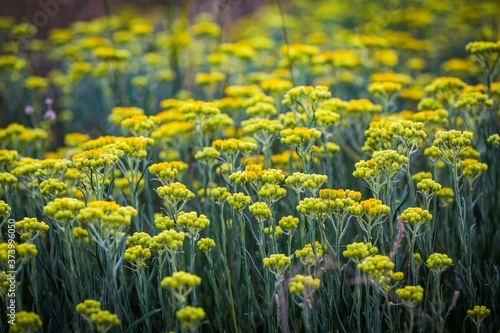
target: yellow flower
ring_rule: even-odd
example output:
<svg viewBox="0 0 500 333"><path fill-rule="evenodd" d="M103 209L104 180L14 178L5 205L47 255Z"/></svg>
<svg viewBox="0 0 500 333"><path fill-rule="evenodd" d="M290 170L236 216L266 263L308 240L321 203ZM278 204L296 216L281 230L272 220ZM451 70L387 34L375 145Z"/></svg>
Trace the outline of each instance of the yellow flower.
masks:
<svg viewBox="0 0 500 333"><path fill-rule="evenodd" d="M176 312L176 317L181 323L182 328L187 331L194 332L197 328L199 324L206 316L205 311L201 308L196 308L189 306L187 306L177 311Z"/></svg>
<svg viewBox="0 0 500 333"><path fill-rule="evenodd" d="M450 258L445 254L437 253L433 253L427 258L426 263L427 267L437 274L442 273L447 267L452 265L453 262L451 258Z"/></svg>
<svg viewBox="0 0 500 333"><path fill-rule="evenodd" d="M404 288L400 288L396 290L396 295L402 300L405 305L411 308L415 306L416 306L416 304L421 302L423 298L424 290L421 286L405 286Z"/></svg>
<svg viewBox="0 0 500 333"><path fill-rule="evenodd" d="M300 274L296 274L290 281L289 290L291 294L299 298L301 302L311 303L311 299L315 292L315 291L319 289L320 285L320 280L311 276L304 276Z"/></svg>
<svg viewBox="0 0 500 333"><path fill-rule="evenodd" d="M368 256L376 254L378 250L377 248L372 246L372 243L368 242L369 243L356 243L356 242L347 245L346 250L342 253L344 257L355 260L357 262L358 262Z"/></svg>
<svg viewBox="0 0 500 333"><path fill-rule="evenodd" d="M38 315L33 312L21 311L15 313L15 324L10 326L9 332L16 333L36 332L41 328L43 323Z"/></svg>

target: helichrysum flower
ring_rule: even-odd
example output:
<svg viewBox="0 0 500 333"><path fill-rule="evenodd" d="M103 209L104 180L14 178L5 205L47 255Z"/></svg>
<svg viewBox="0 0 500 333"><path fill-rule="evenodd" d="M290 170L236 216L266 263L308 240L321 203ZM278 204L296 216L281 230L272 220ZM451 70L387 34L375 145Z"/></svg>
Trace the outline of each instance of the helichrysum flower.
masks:
<svg viewBox="0 0 500 333"><path fill-rule="evenodd" d="M490 135L487 140L487 143L495 146L500 149L500 135L496 133L491 135Z"/></svg>
<svg viewBox="0 0 500 333"><path fill-rule="evenodd" d="M393 133L391 127L392 122L386 121L373 121L369 124L369 128L364 132L366 139L361 151L371 153L376 151L395 148Z"/></svg>
<svg viewBox="0 0 500 333"><path fill-rule="evenodd" d="M437 253L433 253L427 258L426 263L427 267L433 271L433 272L440 273L444 271L447 267L451 266L453 262L451 258L450 258L445 254Z"/></svg>
<svg viewBox="0 0 500 333"><path fill-rule="evenodd" d="M411 207L406 209L405 209L401 215L403 222L407 224L410 228L416 232L420 226L430 221L433 217L428 210L425 210L419 207Z"/></svg>
<svg viewBox="0 0 500 333"><path fill-rule="evenodd" d="M364 99L359 100L350 100L347 105L345 111L345 116L352 116L357 117L371 115L378 113L383 109L380 105L374 105L370 100Z"/></svg>
<svg viewBox="0 0 500 333"><path fill-rule="evenodd" d="M452 189L447 187L446 187L436 192L436 196L440 199L444 206L446 206L449 204L453 202L454 197L454 193Z"/></svg>
<svg viewBox="0 0 500 333"><path fill-rule="evenodd" d="M415 306L422 301L424 293L424 289L420 286L405 286L404 288L400 288L396 290L396 295L402 300L405 305L411 308Z"/></svg>
<svg viewBox="0 0 500 333"><path fill-rule="evenodd" d="M223 187L215 187L217 188L213 188L210 193L213 197L215 202L219 205L223 205L227 200L227 198L231 195L227 188Z"/></svg>
<svg viewBox="0 0 500 333"><path fill-rule="evenodd" d="M201 278L196 275L188 273L183 271L178 271L180 272L175 272L170 276L164 278L161 282L161 287L165 289L169 289L173 292L175 297L182 303L184 303L188 294L197 286L201 283Z"/></svg>
<svg viewBox="0 0 500 333"><path fill-rule="evenodd" d="M130 206L125 206L123 207L114 202L99 201L88 202L88 207L81 209L76 219L81 223L98 224L102 229L115 232L120 231L130 225L132 220L137 214L137 210Z"/></svg>
<svg viewBox="0 0 500 333"><path fill-rule="evenodd" d="M170 253L174 253L178 250L182 248L184 240L185 234L182 232L178 232L172 229L164 230L157 235L152 237L150 244L150 248L154 249L161 253L165 251Z"/></svg>
<svg viewBox="0 0 500 333"><path fill-rule="evenodd" d="M157 188L157 192L160 197L170 203L174 205L180 202L185 201L191 200L195 197L194 193L189 190L183 183L176 182L166 186L162 186Z"/></svg>
<svg viewBox="0 0 500 333"><path fill-rule="evenodd" d="M196 160L214 160L222 154L216 149L212 147L205 147L200 151L196 152L195 156L194 156Z"/></svg>
<svg viewBox="0 0 500 333"><path fill-rule="evenodd" d="M431 179L423 179L417 183L417 188L424 193L427 193L427 195L438 192L442 187L440 184L435 181Z"/></svg>
<svg viewBox="0 0 500 333"><path fill-rule="evenodd" d="M281 94L287 91L291 88L293 84L291 81L277 78L270 78L272 79L268 79L261 82L260 85L263 90L272 94Z"/></svg>
<svg viewBox="0 0 500 333"><path fill-rule="evenodd" d="M372 281L384 290L387 289L393 277L394 263L391 262L389 256L377 255L366 257L362 262L357 265L357 268L369 276Z"/></svg>
<svg viewBox="0 0 500 333"><path fill-rule="evenodd" d="M2 200L0 200L0 218L8 217L9 216L11 211L11 207L6 203Z"/></svg>
<svg viewBox="0 0 500 333"><path fill-rule="evenodd" d="M16 312L15 317L15 324L10 326L9 332L18 333L33 333L39 330L42 326L42 321L38 315L34 312L20 311L21 312Z"/></svg>
<svg viewBox="0 0 500 333"><path fill-rule="evenodd" d="M27 243L16 244L16 251L18 255L21 260L28 260L37 256L38 252L38 250L35 244Z"/></svg>
<svg viewBox="0 0 500 333"><path fill-rule="evenodd" d="M271 184L267 183L268 184L265 184L259 189L258 194L265 202L271 205L273 204L286 195L286 190L278 185Z"/></svg>
<svg viewBox="0 0 500 333"><path fill-rule="evenodd" d="M152 238L148 233L142 232L135 232L134 234L128 237L126 243L127 247L129 247L140 246L144 248L149 248L152 240Z"/></svg>
<svg viewBox="0 0 500 333"><path fill-rule="evenodd" d="M300 192L305 189L309 190L315 196L319 189L328 179L326 175L312 174L307 174L296 172L289 176L285 179L285 183L289 186L295 189L296 192Z"/></svg>
<svg viewBox="0 0 500 333"><path fill-rule="evenodd" d="M163 185L168 185L177 177L180 172L184 171L189 167L186 163L178 161L174 161L170 162L166 162L158 163L151 165L148 169L151 174L155 176L161 181Z"/></svg>
<svg viewBox="0 0 500 333"><path fill-rule="evenodd" d="M247 206L251 204L252 201L250 197L245 195L242 193L235 193L231 195L229 195L226 199L226 201L231 205L234 210L240 212L244 210Z"/></svg>
<svg viewBox="0 0 500 333"><path fill-rule="evenodd" d="M283 234L283 232L282 228L278 225L279 226L271 227L265 227L263 230L263 231L265 235L269 235L272 240L273 238L273 240L277 238Z"/></svg>
<svg viewBox="0 0 500 333"><path fill-rule="evenodd" d="M282 170L278 169L265 169L262 174L261 177L262 181L269 184L276 184L281 182L285 179L285 175L284 175Z"/></svg>
<svg viewBox="0 0 500 333"><path fill-rule="evenodd" d="M272 216L271 211L265 202L257 202L249 206L249 208L250 212L254 215L259 223L263 223L264 221Z"/></svg>
<svg viewBox="0 0 500 333"><path fill-rule="evenodd" d="M310 303L312 297L316 290L318 290L320 286L320 280L311 276L304 276L300 274L296 274L290 281L289 290L291 294L297 296L300 300L302 302Z"/></svg>
<svg viewBox="0 0 500 333"><path fill-rule="evenodd" d="M216 244L214 240L210 238L201 238L197 243L199 250L203 252L207 253L216 246Z"/></svg>
<svg viewBox="0 0 500 333"><path fill-rule="evenodd" d="M198 308L187 306L177 311L176 312L176 317L181 323L182 328L187 331L194 332L198 326L200 322L204 319L206 315L204 309L199 307Z"/></svg>
<svg viewBox="0 0 500 333"><path fill-rule="evenodd" d="M287 268L291 263L291 259L287 256L283 254L272 254L268 257L263 259L263 263L264 267L268 269L278 278Z"/></svg>
<svg viewBox="0 0 500 333"><path fill-rule="evenodd" d="M49 179L44 181L40 183L40 193L45 196L49 198L54 198L65 194L68 187L68 185L64 182L60 182L58 179L52 178Z"/></svg>
<svg viewBox="0 0 500 333"><path fill-rule="evenodd" d="M6 171L10 170L10 166L13 162L18 160L19 154L18 156L18 151L14 150L0 149L0 171Z"/></svg>
<svg viewBox="0 0 500 333"><path fill-rule="evenodd" d="M257 102L246 108L246 112L248 116L253 117L259 117L257 118L251 118L247 120L249 121L242 122L243 132L252 134L260 130L269 132L274 133L280 130L282 126L280 122L275 120L271 120L267 119L277 114L276 108L273 103L263 102ZM255 126L257 122L253 119L259 119L263 121L267 120L266 124L262 126Z"/></svg>
<svg viewBox="0 0 500 333"><path fill-rule="evenodd" d="M467 314L472 320L474 322L478 325L488 316L490 315L491 311L485 306L480 306L476 305L473 309L467 310Z"/></svg>
<svg viewBox="0 0 500 333"><path fill-rule="evenodd" d="M241 140L232 138L224 140L216 140L212 143L212 147L216 149L218 152L223 153L229 155L235 154L240 151L244 155L256 150L258 146L254 143Z"/></svg>
<svg viewBox="0 0 500 333"><path fill-rule="evenodd" d="M371 242L365 243L358 243L354 243L348 244L346 250L342 253L344 257L351 259L358 263L363 259L368 256L376 254L378 250L377 248L372 246Z"/></svg>
<svg viewBox="0 0 500 333"><path fill-rule="evenodd" d="M106 310L100 310L90 315L90 322L95 326L98 333L104 333L110 330L112 326L117 326L121 325L121 321L116 314L113 314Z"/></svg>
<svg viewBox="0 0 500 333"><path fill-rule="evenodd" d="M76 168L83 171L92 170L95 172L100 172L104 169L115 166L118 162L119 158L123 155L123 151L118 150L116 149L110 148L108 149L96 149L82 152L82 153L73 155L72 159Z"/></svg>
<svg viewBox="0 0 500 333"><path fill-rule="evenodd" d="M411 178L412 180L418 184L420 182L425 179L432 179L432 173L430 172L426 172L422 171L412 175Z"/></svg>
<svg viewBox="0 0 500 333"><path fill-rule="evenodd" d="M462 177L468 180L471 185L480 175L486 171L488 167L487 164L479 162L478 160L474 159L466 159L459 163L458 163L457 167L462 168Z"/></svg>
<svg viewBox="0 0 500 333"><path fill-rule="evenodd" d="M283 229L285 233L290 234L294 232L297 228L298 227L299 219L290 215L281 218L278 223L279 226Z"/></svg>
<svg viewBox="0 0 500 333"><path fill-rule="evenodd" d="M81 227L77 226L75 227L74 227L72 232L75 239L75 240L79 241L84 244L88 244L90 243L90 239L88 231Z"/></svg>
<svg viewBox="0 0 500 333"><path fill-rule="evenodd" d="M125 260L131 263L134 267L138 269L139 268L146 267L146 263L145 262L146 260L151 258L151 250L148 248L144 248L140 245L135 245L137 246L128 247L125 251L124 256L124 260Z"/></svg>
<svg viewBox="0 0 500 333"><path fill-rule="evenodd" d="M44 213L58 223L63 227L65 227L69 221L73 220L77 214L81 209L85 207L84 202L77 199L71 198L56 198L55 200L48 203L44 208Z"/></svg>
<svg viewBox="0 0 500 333"><path fill-rule="evenodd" d="M111 111L111 113L109 117L109 120L115 125L119 125L122 121L126 119L135 116L142 115L144 114L144 110L136 107L114 107Z"/></svg>
<svg viewBox="0 0 500 333"><path fill-rule="evenodd" d="M392 124L390 128L392 132L403 144L406 150L412 152L418 148L418 147L427 136L424 130L424 125L422 122L404 121L400 121Z"/></svg>
<svg viewBox="0 0 500 333"><path fill-rule="evenodd" d="M154 223L157 229L161 231L173 228L175 226L175 222L170 217L166 216L159 216L154 218Z"/></svg>
<svg viewBox="0 0 500 333"><path fill-rule="evenodd" d="M285 129L280 132L281 138L281 142L282 144L294 147L306 144L309 144L317 139L321 137L322 133L318 130L313 128L301 127L296 127L292 129Z"/></svg>
<svg viewBox="0 0 500 333"><path fill-rule="evenodd" d="M177 219L177 225L181 228L185 229L193 237L195 237L210 224L210 222L207 217L203 214L198 215L196 212L179 212Z"/></svg>
<svg viewBox="0 0 500 333"><path fill-rule="evenodd" d="M426 93L436 97L440 102L446 103L449 105L453 104L456 98L462 91L466 86L464 82L458 78L452 77L441 77L435 79L429 84L424 88Z"/></svg>
<svg viewBox="0 0 500 333"><path fill-rule="evenodd" d="M296 250L295 252L295 256L296 258L301 260L301 261L304 265L309 266L313 265L316 263L316 259L317 257L319 261L320 260L324 253L322 245L317 241L315 243L316 254L315 255L314 250L311 244L306 244L303 249Z"/></svg>
<svg viewBox="0 0 500 333"><path fill-rule="evenodd" d="M323 199L319 198L305 198L299 202L296 208L298 213L306 216L309 218L321 218L324 212L326 212L328 207L326 203Z"/></svg>
<svg viewBox="0 0 500 333"><path fill-rule="evenodd" d="M15 228L20 234L22 239L27 240L31 242L40 235L40 233L46 232L49 230L49 226L44 222L40 222L35 218L30 218L26 217L22 220L18 221L14 223Z"/></svg>
<svg viewBox="0 0 500 333"><path fill-rule="evenodd" d="M375 82L371 84L368 88L368 92L373 95L376 96L388 97L389 96L397 93L402 90L400 89L402 88L400 84L388 81L384 81L386 82Z"/></svg>

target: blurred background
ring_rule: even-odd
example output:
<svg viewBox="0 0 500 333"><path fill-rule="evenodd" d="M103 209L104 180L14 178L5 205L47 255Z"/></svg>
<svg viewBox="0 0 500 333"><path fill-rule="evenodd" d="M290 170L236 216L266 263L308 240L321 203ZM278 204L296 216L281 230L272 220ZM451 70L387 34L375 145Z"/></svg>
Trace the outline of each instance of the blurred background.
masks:
<svg viewBox="0 0 500 333"><path fill-rule="evenodd" d="M0 16L8 16L15 17L18 21L34 24L38 29L37 38L45 38L50 29L67 27L74 21L87 21L107 15L113 15L127 10L140 15L140 11L147 12L151 10L166 14L177 15L181 13L187 13L191 19L201 12L211 13L219 25L223 26L232 22L243 16L253 12L269 1L261 0L144 0L20 0L14 1L0 0Z"/></svg>

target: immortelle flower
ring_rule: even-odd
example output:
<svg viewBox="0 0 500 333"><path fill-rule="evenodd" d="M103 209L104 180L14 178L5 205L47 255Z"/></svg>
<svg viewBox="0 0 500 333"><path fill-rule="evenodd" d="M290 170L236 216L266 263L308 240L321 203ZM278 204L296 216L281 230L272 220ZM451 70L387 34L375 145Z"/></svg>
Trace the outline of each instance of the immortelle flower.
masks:
<svg viewBox="0 0 500 333"><path fill-rule="evenodd" d="M196 239L201 231L205 229L210 223L207 217L203 214L198 215L196 212L179 212L177 219L177 225L181 228L185 229L192 238Z"/></svg>
<svg viewBox="0 0 500 333"><path fill-rule="evenodd" d="M305 276L300 274L296 274L290 281L289 288L290 293L295 296L299 299L301 303L310 303L313 295L319 289L320 285L320 279L316 278L312 276Z"/></svg>
<svg viewBox="0 0 500 333"><path fill-rule="evenodd" d="M432 253L428 258L426 261L426 266L434 272L439 274L441 273L450 266L451 266L453 262L451 258L449 258L446 254L436 253Z"/></svg>
<svg viewBox="0 0 500 333"><path fill-rule="evenodd" d="M424 293L424 289L420 286L405 286L404 288L400 288L396 290L396 295L402 300L404 304L410 308L412 308L422 301Z"/></svg>
<svg viewBox="0 0 500 333"><path fill-rule="evenodd" d="M278 225L282 228L285 233L289 235L293 233L297 228L298 227L299 219L291 215L280 218Z"/></svg>
<svg viewBox="0 0 500 333"><path fill-rule="evenodd" d="M18 333L26 333L35 332L39 330L42 326L42 322L39 316L33 312L21 311L15 313L15 324L10 326L9 332Z"/></svg>
<svg viewBox="0 0 500 333"><path fill-rule="evenodd" d="M146 267L146 263L145 262L146 260L151 258L151 250L148 248L144 248L140 245L135 245L137 246L128 247L125 251L124 256L124 260L128 261L129 263L137 269L144 267Z"/></svg>
<svg viewBox="0 0 500 333"><path fill-rule="evenodd" d="M55 200L48 203L44 208L44 213L51 218L56 222L62 226L60 227L65 227L69 222L73 220L81 209L85 207L84 202L74 198L56 198Z"/></svg>
<svg viewBox="0 0 500 333"><path fill-rule="evenodd" d="M291 263L291 259L287 256L283 254L272 254L268 257L263 259L263 263L264 267L268 269L274 274L276 278L279 278Z"/></svg>
<svg viewBox="0 0 500 333"><path fill-rule="evenodd" d="M204 319L206 315L204 309L199 307L198 308L187 306L177 311L176 312L176 317L181 323L182 329L191 332L195 332L200 322Z"/></svg>
<svg viewBox="0 0 500 333"><path fill-rule="evenodd" d="M28 240L26 241L31 242L38 237L41 233L49 231L49 226L44 222L40 222L35 218L30 218L26 217L22 220L18 221L14 223L15 230L19 232L21 236L21 239Z"/></svg>
<svg viewBox="0 0 500 333"><path fill-rule="evenodd" d="M401 215L403 221L415 234L419 228L424 224L428 222L433 218L432 214L430 214L428 210L425 210L419 207L412 207L405 209Z"/></svg>
<svg viewBox="0 0 500 333"><path fill-rule="evenodd" d="M303 249L296 250L295 252L295 256L296 258L301 260L301 261L304 265L309 267L315 264L316 264L317 260L320 261L324 253L322 245L317 241L315 243L316 254L315 255L314 250L311 244L306 244Z"/></svg>
<svg viewBox="0 0 500 333"><path fill-rule="evenodd" d="M358 269L366 274L374 284L381 288L382 291L387 291L390 283L393 278L393 271L395 266L388 256L378 255L374 255L373 257L371 256L366 257L362 262L357 265Z"/></svg>
<svg viewBox="0 0 500 333"><path fill-rule="evenodd" d="M187 170L188 166L185 162L177 161L172 161L170 162L165 162L153 164L148 168L149 172L153 175L157 177L163 185L170 185L173 181L181 172Z"/></svg>
<svg viewBox="0 0 500 333"><path fill-rule="evenodd" d="M226 201L231 205L234 210L240 212L244 210L247 206L251 204L252 201L250 196L247 196L242 193L234 193L234 194L227 196Z"/></svg>
<svg viewBox="0 0 500 333"><path fill-rule="evenodd" d="M199 250L205 253L208 253L211 249L215 248L216 244L214 240L210 238L201 238L197 243Z"/></svg>
<svg viewBox="0 0 500 333"><path fill-rule="evenodd" d="M369 243L359 243L353 242L355 243L348 244L345 251L342 253L344 257L351 259L358 263L363 259L371 255L372 255L376 254L378 250L377 248L372 246L372 243L368 242Z"/></svg>
<svg viewBox="0 0 500 333"><path fill-rule="evenodd" d="M480 306L476 305L473 309L467 310L467 314L475 324L479 326L484 319L488 316L490 315L491 311L485 306Z"/></svg>
<svg viewBox="0 0 500 333"><path fill-rule="evenodd" d="M187 300L187 296L193 291L196 286L200 285L201 281L201 278L193 274L188 273L183 271L175 272L170 276L166 277L162 280L160 284L162 288L171 290L174 296L180 303L184 304Z"/></svg>

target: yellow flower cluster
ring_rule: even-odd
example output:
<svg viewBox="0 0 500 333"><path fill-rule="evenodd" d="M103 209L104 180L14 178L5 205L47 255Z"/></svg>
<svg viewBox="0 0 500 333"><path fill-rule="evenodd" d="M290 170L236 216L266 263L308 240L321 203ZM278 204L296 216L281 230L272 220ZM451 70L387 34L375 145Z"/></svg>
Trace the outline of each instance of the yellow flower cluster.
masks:
<svg viewBox="0 0 500 333"><path fill-rule="evenodd" d="M15 317L15 324L10 326L9 332L18 333L24 333L35 332L42 328L42 321L38 315L34 312L20 311L21 312L16 312Z"/></svg>
<svg viewBox="0 0 500 333"><path fill-rule="evenodd" d="M289 186L295 189L296 192L300 192L304 189L308 189L311 193L316 194L321 186L327 181L327 176L318 174L308 174L296 172L289 176L285 179L285 183Z"/></svg>
<svg viewBox="0 0 500 333"><path fill-rule="evenodd" d="M463 131L451 130L449 131L440 131L436 132L434 141L433 142L433 146L439 148L439 154L440 158L448 164L452 164L456 158L458 158L469 146L473 137L473 132Z"/></svg>
<svg viewBox="0 0 500 333"><path fill-rule="evenodd" d="M309 303L315 291L319 289L320 285L320 280L311 276L304 276L300 274L296 274L290 281L289 290L291 294L296 296L303 302Z"/></svg>
<svg viewBox="0 0 500 333"><path fill-rule="evenodd" d="M130 206L123 207L114 202L98 201L88 202L88 207L82 208L77 216L77 220L81 223L86 223L100 225L103 229L115 231L119 231L130 225L131 221L137 214L137 210Z"/></svg>
<svg viewBox="0 0 500 333"><path fill-rule="evenodd" d="M238 153L236 152L241 152L242 154L246 154L257 149L257 145L254 143L241 140L232 138L224 140L216 140L212 143L212 147L216 149L218 152L228 154L228 155Z"/></svg>
<svg viewBox="0 0 500 333"><path fill-rule="evenodd" d="M391 125L390 128L393 134L404 144L405 148L411 152L417 148L427 136L424 130L424 125L422 122L404 121L399 121L401 122L396 122Z"/></svg>
<svg viewBox="0 0 500 333"><path fill-rule="evenodd" d="M473 41L475 42L471 42L466 45L466 50L471 53L475 55L488 56L492 54L499 53L500 53L500 41L495 42L487 41Z"/></svg>
<svg viewBox="0 0 500 333"><path fill-rule="evenodd" d="M184 212L180 212L177 218L177 225L182 228L186 229L189 234L194 237L207 227L211 223L206 216L202 214L199 215L195 212L190 212L188 213Z"/></svg>
<svg viewBox="0 0 500 333"><path fill-rule="evenodd" d="M283 234L283 232L282 228L278 225L279 226L271 227L265 227L263 230L263 231L265 235L269 235L273 241L276 237L277 238Z"/></svg>
<svg viewBox="0 0 500 333"><path fill-rule="evenodd" d="M310 266L315 264L316 263L316 259L320 260L324 253L322 245L317 241L315 243L316 252L315 256L314 250L312 246L312 244L306 244L303 249L296 250L295 252L295 256L296 258L301 260L302 263L306 266Z"/></svg>
<svg viewBox="0 0 500 333"><path fill-rule="evenodd" d="M58 179L54 178L50 178L40 183L40 193L45 196L49 198L53 198L61 196L65 194L68 187L68 185L64 182L60 182Z"/></svg>
<svg viewBox="0 0 500 333"><path fill-rule="evenodd" d="M240 212L244 210L247 206L251 204L252 201L250 196L247 196L242 193L234 193L234 194L227 196L226 201L230 204L233 209L234 210Z"/></svg>
<svg viewBox="0 0 500 333"><path fill-rule="evenodd" d="M203 252L208 253L211 249L215 248L216 244L214 240L210 238L201 238L197 243L199 250Z"/></svg>
<svg viewBox="0 0 500 333"><path fill-rule="evenodd" d="M301 200L296 207L298 213L306 216L310 219L320 219L323 217L323 213L326 212L328 207L326 202L320 198L306 198Z"/></svg>
<svg viewBox="0 0 500 333"><path fill-rule="evenodd" d="M373 95L378 96L387 97L393 94L400 92L402 87L401 84L393 82L387 81L383 82L373 82L368 88L368 92Z"/></svg>
<svg viewBox="0 0 500 333"><path fill-rule="evenodd" d="M278 223L281 228L286 232L284 233L290 234L295 230L297 229L299 221L299 219L290 215L281 218Z"/></svg>
<svg viewBox="0 0 500 333"><path fill-rule="evenodd" d="M424 293L424 289L420 286L405 286L404 288L400 288L396 290L396 295L402 300L405 305L411 308L415 306L422 301Z"/></svg>
<svg viewBox="0 0 500 333"><path fill-rule="evenodd" d="M6 203L2 200L0 200L0 218L7 217L9 216L11 211L11 207Z"/></svg>
<svg viewBox="0 0 500 333"><path fill-rule="evenodd" d="M395 264L393 264L388 256L378 255L374 255L373 257L371 256L366 257L362 262L357 265L358 269L368 275L375 284L382 288L382 290L387 290L390 283L393 278L394 272L393 272Z"/></svg>
<svg viewBox="0 0 500 333"><path fill-rule="evenodd" d="M414 182L418 183L425 179L432 179L432 173L430 172L426 172L422 171L412 175L411 178Z"/></svg>
<svg viewBox="0 0 500 333"><path fill-rule="evenodd" d="M30 218L26 217L22 220L18 221L14 223L15 229L17 231L20 233L22 239L30 241L30 242L40 235L40 233L47 232L49 229L49 225L44 222L40 222L35 218Z"/></svg>
<svg viewBox="0 0 500 333"><path fill-rule="evenodd" d="M265 127L261 129L271 132L276 132L280 130L282 126L280 122L276 121L271 121L266 118L269 118L277 114L276 108L272 102L264 102L256 102L246 108L246 114L251 117L255 117L246 120L242 122L243 130L245 133L251 133L256 131L253 130L258 122L257 119L263 120L268 120L268 122ZM246 129L250 132L245 132L245 127L250 126Z"/></svg>
<svg viewBox="0 0 500 333"><path fill-rule="evenodd" d="M19 156L18 152L15 150L0 149L0 171L7 171L11 168L10 167L13 162L18 160Z"/></svg>
<svg viewBox="0 0 500 333"><path fill-rule="evenodd" d="M152 237L148 234L144 232L135 232L134 234L128 237L126 243L127 247L129 247L140 246L144 248L148 248L149 247L152 240Z"/></svg>
<svg viewBox="0 0 500 333"><path fill-rule="evenodd" d="M140 108L134 107L116 107L112 108L111 113L109 117L110 122L117 126L121 124L124 120L132 117L142 115L144 114L144 110Z"/></svg>
<svg viewBox="0 0 500 333"><path fill-rule="evenodd" d="M272 254L268 257L263 259L263 263L264 267L268 269L277 277L279 277L287 268L291 263L291 259L287 256L283 254Z"/></svg>
<svg viewBox="0 0 500 333"><path fill-rule="evenodd" d="M48 203L43 209L45 214L46 214L59 224L64 227L72 220L74 219L76 215L81 209L85 207L84 202L74 198L56 198L55 200Z"/></svg>
<svg viewBox="0 0 500 333"><path fill-rule="evenodd" d="M391 126L393 122L385 121L374 121L369 124L369 128L364 132L366 139L361 151L365 152L372 153L376 151L394 148L393 139L393 134Z"/></svg>
<svg viewBox="0 0 500 333"><path fill-rule="evenodd" d="M265 202L257 202L249 206L249 208L250 212L254 215L259 223L263 223L264 221L272 216L271 211Z"/></svg>
<svg viewBox="0 0 500 333"><path fill-rule="evenodd" d="M76 168L79 170L86 172L89 170L99 173L104 169L108 168L113 167L118 163L119 158L123 155L123 151L118 150L116 149L111 148L107 149L95 149L82 152L82 153L73 155L72 159Z"/></svg>
<svg viewBox="0 0 500 333"><path fill-rule="evenodd" d="M430 214L428 210L425 210L419 207L412 207L405 209L401 215L402 221L411 227L415 232L422 225L428 222L433 218L432 214Z"/></svg>
<svg viewBox="0 0 500 333"><path fill-rule="evenodd" d="M167 251L172 254L176 252L177 250L182 248L185 236L183 232L178 232L173 229L164 230L157 235L152 238L150 244L150 249L156 249L160 253Z"/></svg>
<svg viewBox="0 0 500 333"><path fill-rule="evenodd" d="M423 179L417 183L417 188L421 191L427 194L438 192L442 187L440 184L433 180L426 178L428 179Z"/></svg>
<svg viewBox="0 0 500 333"><path fill-rule="evenodd" d="M188 165L184 162L178 161L174 161L170 162L165 162L153 164L148 168L149 172L153 175L157 177L164 186L171 184L173 180L177 177L179 173L187 169Z"/></svg>
<svg viewBox="0 0 500 333"><path fill-rule="evenodd" d="M16 244L15 248L18 255L21 260L28 260L37 256L38 252L37 248L35 244L27 243L22 243L20 244Z"/></svg>
<svg viewBox="0 0 500 333"><path fill-rule="evenodd" d="M368 242L369 243L359 243L353 242L355 243L348 244L345 251L342 252L343 256L347 258L352 259L357 263L361 260L371 255L377 254L378 248L372 246L372 243Z"/></svg>
<svg viewBox="0 0 500 333"><path fill-rule="evenodd" d="M433 271L433 272L440 273L444 271L447 268L452 265L453 262L451 258L450 258L445 254L437 253L433 253L427 258L426 263L427 267Z"/></svg>
<svg viewBox="0 0 500 333"><path fill-rule="evenodd" d="M466 159L461 162L457 164L457 167L462 168L462 177L468 180L471 185L481 174L485 172L488 168L487 164L479 162L478 160L474 159Z"/></svg>
<svg viewBox="0 0 500 333"><path fill-rule="evenodd" d="M149 138L143 137L128 137L124 138L120 137L116 141L113 148L117 149L125 154L125 155L138 160L146 158L147 154L147 148L153 146L154 140Z"/></svg>
<svg viewBox="0 0 500 333"><path fill-rule="evenodd" d="M278 120L273 120L258 118L252 118L245 120L241 123L244 134L253 134L257 141L261 136L266 137L267 135L276 133L282 130L282 123Z"/></svg>
<svg viewBox="0 0 500 333"><path fill-rule="evenodd" d="M490 315L491 311L485 306L480 306L476 305L473 309L467 310L467 315L477 324L481 323L486 317Z"/></svg>
<svg viewBox="0 0 500 333"><path fill-rule="evenodd" d="M321 137L322 133L318 130L313 128L301 127L296 127L292 129L285 129L280 132L281 138L281 143L289 146L293 147L306 144L317 139Z"/></svg>
<svg viewBox="0 0 500 333"><path fill-rule="evenodd" d="M215 187L217 188L213 188L210 193L213 197L215 201L218 205L222 205L226 202L228 197L231 195L227 189L228 188L222 187Z"/></svg>
<svg viewBox="0 0 500 333"><path fill-rule="evenodd" d="M151 250L148 248L144 248L140 245L135 245L137 246L128 247L125 251L124 256L124 260L125 260L131 263L136 269L144 267L146 267L146 263L145 262L146 260L151 258Z"/></svg>
<svg viewBox="0 0 500 333"><path fill-rule="evenodd" d="M143 137L149 137L151 134L157 127L160 123L160 118L156 116L136 115L125 119L120 123L122 127L130 131L134 136Z"/></svg>
<svg viewBox="0 0 500 333"><path fill-rule="evenodd" d="M187 331L194 332L200 322L204 319L206 315L204 309L199 307L198 308L187 306L177 311L176 312L176 317L181 323L182 328Z"/></svg>
<svg viewBox="0 0 500 333"><path fill-rule="evenodd" d="M383 150L381 151L374 151L372 159L365 161L363 160L356 163L355 166L356 170L353 172L353 176L357 178L361 178L365 180L378 179L384 175L389 178L399 172L408 162L408 158L399 154L394 150Z"/></svg>
<svg viewBox="0 0 500 333"><path fill-rule="evenodd" d="M196 275L188 273L183 271L178 271L180 272L175 272L170 276L164 278L160 283L161 287L165 289L169 289L173 292L175 297L182 303L184 303L188 294L197 286L201 284L201 278Z"/></svg>
<svg viewBox="0 0 500 333"><path fill-rule="evenodd" d="M374 105L370 100L364 99L357 100L350 100L346 106L345 113L347 116L356 117L367 115L372 115L380 112L383 108L379 105Z"/></svg>
<svg viewBox="0 0 500 333"><path fill-rule="evenodd" d="M90 239L88 231L81 227L77 226L73 228L73 236L75 239L76 240L81 242L85 244L89 244L90 243Z"/></svg>
<svg viewBox="0 0 500 333"><path fill-rule="evenodd" d="M157 188L157 192L160 197L165 200L170 204L175 205L182 201L187 201L193 199L196 195L188 189L184 184L178 182L174 182L167 186L162 186Z"/></svg>
<svg viewBox="0 0 500 333"><path fill-rule="evenodd" d="M270 183L266 183L259 189L258 194L267 204L272 205L286 195L287 191L283 188L278 185L272 184Z"/></svg>
<svg viewBox="0 0 500 333"><path fill-rule="evenodd" d="M447 187L446 187L436 192L436 196L442 200L443 204L443 205L447 206L448 204L452 203L454 197L454 193L452 189Z"/></svg>
<svg viewBox="0 0 500 333"><path fill-rule="evenodd" d="M69 133L64 136L64 144L69 147L76 148L80 147L83 143L87 142L90 138L87 134L79 133Z"/></svg>

